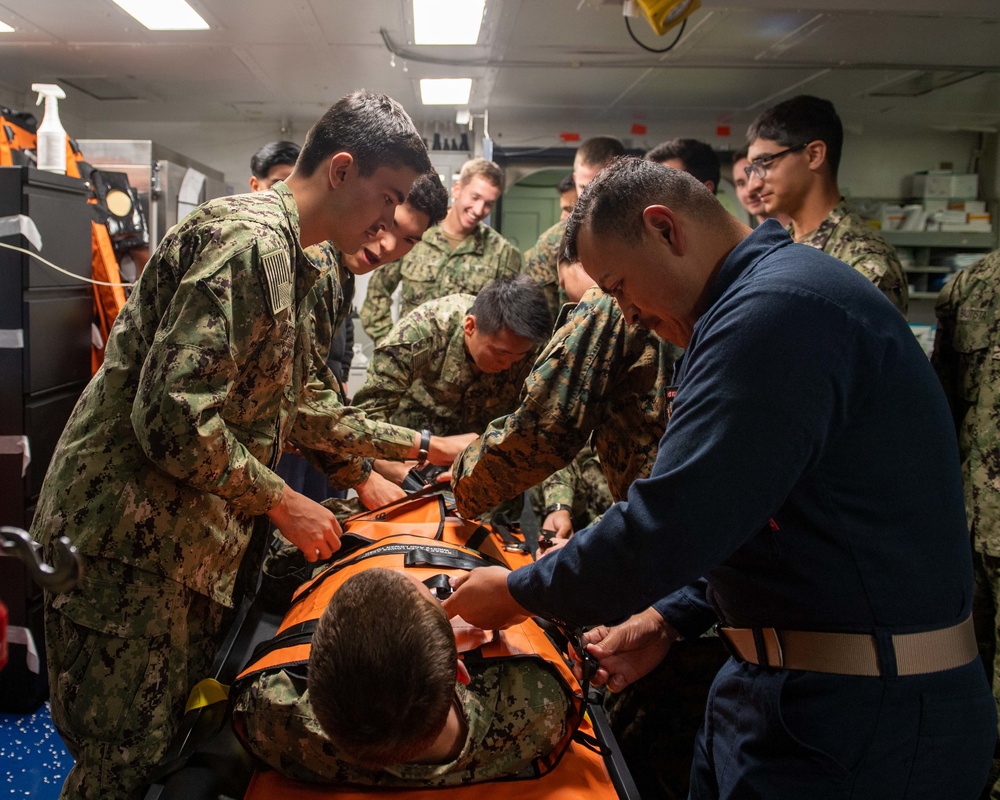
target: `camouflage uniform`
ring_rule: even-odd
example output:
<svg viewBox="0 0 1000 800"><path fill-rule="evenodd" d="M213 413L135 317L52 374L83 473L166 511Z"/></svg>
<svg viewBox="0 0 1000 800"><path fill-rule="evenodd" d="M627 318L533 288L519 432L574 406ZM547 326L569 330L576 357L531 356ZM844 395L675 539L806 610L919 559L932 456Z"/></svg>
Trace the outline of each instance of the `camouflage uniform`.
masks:
<svg viewBox="0 0 1000 800"><path fill-rule="evenodd" d="M614 503L598 457L588 443L569 464L544 480L533 494L533 503L541 521L545 521L545 509L556 504L571 506L570 516L574 532L587 527Z"/></svg>
<svg viewBox="0 0 1000 800"><path fill-rule="evenodd" d="M558 271L559 249L566 227L566 220L561 220L541 234L535 246L526 252L524 258L524 273L535 280L543 288L553 319L558 317L561 307L568 299L560 284Z"/></svg>
<svg viewBox="0 0 1000 800"><path fill-rule="evenodd" d="M794 240L814 247L843 261L861 273L880 289L905 317L908 307L908 286L902 267L894 249L842 199L815 231L799 236L791 224L788 229Z"/></svg>
<svg viewBox="0 0 1000 800"><path fill-rule="evenodd" d="M649 475L665 425L664 389L669 383L678 350L644 329L628 326L613 298L594 287L587 293L542 351L525 381L521 404L512 414L491 423L481 439L462 452L453 466L455 497L459 512L469 519L540 482L569 463L589 440L597 453L613 499L624 499L633 480Z"/></svg>
<svg viewBox="0 0 1000 800"><path fill-rule="evenodd" d="M469 666L471 680L468 687L456 682L456 691L469 728L466 743L457 759L447 764L399 764L380 771L367 770L339 757L336 750L317 722L310 706L305 676L288 669L261 676L235 697L234 714L246 727L251 752L267 764L290 778L306 782L390 786L442 787L520 775L530 771L532 759L548 754L565 734L571 706L564 688L548 671L528 660L502 663L478 662Z"/></svg>
<svg viewBox="0 0 1000 800"><path fill-rule="evenodd" d="M1000 253L998 249L973 266L959 272L940 292L936 305L938 324L932 360L944 387L956 422L965 488L966 508L973 543L976 586L974 619L987 672L991 676L994 696L1000 709L1000 579ZM992 776L993 786L990 798L1000 798L1000 764L996 764Z"/></svg>
<svg viewBox="0 0 1000 800"><path fill-rule="evenodd" d="M56 447L37 506L31 533L47 548L57 536L67 534L87 560L90 578L69 593L47 598L46 624L54 719L77 763L64 788L64 797L131 798L164 751L183 709L186 690L172 683L213 660L227 607L234 604L238 570L249 547L255 519L279 502L284 484L271 470L285 440L295 431L300 442L336 450L348 443L370 456L403 457L413 448L412 432L391 431L376 443L358 444L376 425L357 412L347 412L315 379L310 342L311 293L324 272L305 257L298 243L298 210L290 191L280 183L272 191L217 199L200 207L165 235L112 329L103 366L82 394ZM355 417L341 432L343 418Z"/></svg>
<svg viewBox="0 0 1000 800"><path fill-rule="evenodd" d="M614 299L595 288L589 290L540 355L526 381L521 406L512 414L491 424L483 437L460 454L453 467L455 497L459 512L468 517L541 480L567 464L590 437L614 501L624 500L632 481L650 474L665 427L666 391L679 350L646 330L628 326ZM663 665L619 694L608 693L606 705L612 728L642 797L687 797L695 734L703 721L707 695L713 677L727 657L718 637L676 642Z"/></svg>
<svg viewBox="0 0 1000 800"><path fill-rule="evenodd" d="M479 223L474 231L453 250L439 225L432 226L411 251L399 261L385 265L373 273L360 314L364 330L376 344L392 329L391 294L401 282L401 318L420 305L430 300L458 293L475 295L489 282L499 277L516 275L521 272L522 261L520 252L492 228Z"/></svg>
<svg viewBox="0 0 1000 800"><path fill-rule="evenodd" d="M468 294L453 294L423 304L402 318L374 351L365 384L355 395L354 404L370 418L413 428L427 428L440 436L484 431L491 421L515 408L525 377L532 367L533 357L531 353L504 372L489 374L481 372L466 351L463 324L475 298Z"/></svg>

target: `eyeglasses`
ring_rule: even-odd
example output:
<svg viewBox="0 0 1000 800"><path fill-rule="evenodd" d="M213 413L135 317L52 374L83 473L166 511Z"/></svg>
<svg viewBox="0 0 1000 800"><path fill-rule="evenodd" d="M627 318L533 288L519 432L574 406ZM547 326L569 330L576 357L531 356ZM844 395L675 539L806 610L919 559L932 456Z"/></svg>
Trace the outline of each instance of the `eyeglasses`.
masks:
<svg viewBox="0 0 1000 800"><path fill-rule="evenodd" d="M798 152L808 147L808 142L797 146L791 147L777 153L760 157L751 161L749 165L743 168L748 179L754 175L761 179L766 176L768 168L773 161L788 154Z"/></svg>

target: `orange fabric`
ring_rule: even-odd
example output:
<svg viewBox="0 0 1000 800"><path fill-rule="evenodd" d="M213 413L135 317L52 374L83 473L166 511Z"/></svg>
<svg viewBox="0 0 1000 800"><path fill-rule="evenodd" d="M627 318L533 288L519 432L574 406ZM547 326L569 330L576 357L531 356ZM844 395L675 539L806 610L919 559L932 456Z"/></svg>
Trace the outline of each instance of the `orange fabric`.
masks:
<svg viewBox="0 0 1000 800"><path fill-rule="evenodd" d="M600 755L590 750L577 742L573 742L554 770L536 779L528 780L488 782L457 787L425 789L401 789L395 790L346 788L305 784L290 780L274 771L259 771L255 773L245 796L245 800L369 800L374 796L399 798L403 800L504 800L515 796L519 800L617 800L618 796ZM593 734L589 721L585 720L580 729L583 733Z"/></svg>
<svg viewBox="0 0 1000 800"><path fill-rule="evenodd" d="M92 276L94 280L115 283L122 283L119 267L106 226L92 221ZM105 286L93 284L95 320L103 341L106 345L110 330L118 314L126 301L122 286ZM92 374L97 372L104 360L104 347L99 348L92 346Z"/></svg>
<svg viewBox="0 0 1000 800"><path fill-rule="evenodd" d="M618 796L601 756L573 740L555 764L539 764L545 773L538 779L488 782L458 787L426 789L369 789L316 786L292 781L273 771L256 771L244 800L361 800L376 795L418 800L475 800L516 796L519 800L615 800ZM442 544L461 553L477 553L463 546L481 526L455 517L443 517L437 496L413 500L405 500L373 512L366 512L344 520L343 530L374 540L350 555L348 560L386 544L420 544L430 548ZM325 572L301 586L278 632L320 616L336 588L353 575L373 566L403 569L404 554L386 551L332 572ZM535 622L529 621L497 633L495 639L481 648L486 658L540 655L557 669L567 684L579 690L575 677L553 644ZM245 668L237 680L259 670L308 659L309 645L297 645L267 654ZM491 532L477 549L514 567L531 560L530 554L504 550L497 533ZM456 570L429 566L405 568L419 580ZM578 730L593 737L592 724L585 716Z"/></svg>
<svg viewBox="0 0 1000 800"><path fill-rule="evenodd" d="M0 134L0 166L14 166L12 151L21 150L35 149L37 145L37 135L30 132L16 123L0 114L0 125L4 126ZM8 140L8 130L13 138Z"/></svg>

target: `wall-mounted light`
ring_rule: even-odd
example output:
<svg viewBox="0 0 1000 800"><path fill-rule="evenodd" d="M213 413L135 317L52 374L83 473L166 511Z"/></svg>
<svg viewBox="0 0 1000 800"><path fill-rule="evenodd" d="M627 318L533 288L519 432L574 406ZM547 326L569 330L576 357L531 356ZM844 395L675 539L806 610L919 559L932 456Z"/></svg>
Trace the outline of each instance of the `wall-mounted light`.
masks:
<svg viewBox="0 0 1000 800"><path fill-rule="evenodd" d="M16 31L13 27L1 21L0 22L0 33L10 33Z"/></svg>
<svg viewBox="0 0 1000 800"><path fill-rule="evenodd" d="M414 40L415 45L473 45L477 43L485 9L485 0L413 0Z"/></svg>
<svg viewBox="0 0 1000 800"><path fill-rule="evenodd" d="M210 29L208 23L184 0L113 0L116 4L150 30L199 30Z"/></svg>
<svg viewBox="0 0 1000 800"><path fill-rule="evenodd" d="M457 79L420 79L421 100L424 105L468 105L471 93L472 78L459 78Z"/></svg>

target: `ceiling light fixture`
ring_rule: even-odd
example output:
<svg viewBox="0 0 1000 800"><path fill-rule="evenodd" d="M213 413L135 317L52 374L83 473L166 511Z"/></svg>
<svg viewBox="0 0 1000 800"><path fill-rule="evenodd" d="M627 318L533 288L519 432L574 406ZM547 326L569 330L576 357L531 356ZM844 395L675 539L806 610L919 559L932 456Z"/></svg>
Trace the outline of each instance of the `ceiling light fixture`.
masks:
<svg viewBox="0 0 1000 800"><path fill-rule="evenodd" d="M1 21L0 22L0 33L8 33L15 32L15 29L9 25Z"/></svg>
<svg viewBox="0 0 1000 800"><path fill-rule="evenodd" d="M184 0L113 0L116 4L150 30L206 30L211 26Z"/></svg>
<svg viewBox="0 0 1000 800"><path fill-rule="evenodd" d="M414 41L415 45L475 45L478 41L485 9L485 0L413 0Z"/></svg>
<svg viewBox="0 0 1000 800"><path fill-rule="evenodd" d="M458 79L420 79L421 100L424 105L468 105L471 93L472 78L460 78Z"/></svg>

